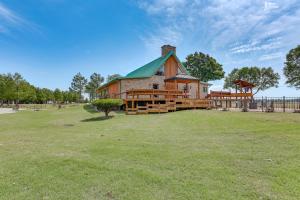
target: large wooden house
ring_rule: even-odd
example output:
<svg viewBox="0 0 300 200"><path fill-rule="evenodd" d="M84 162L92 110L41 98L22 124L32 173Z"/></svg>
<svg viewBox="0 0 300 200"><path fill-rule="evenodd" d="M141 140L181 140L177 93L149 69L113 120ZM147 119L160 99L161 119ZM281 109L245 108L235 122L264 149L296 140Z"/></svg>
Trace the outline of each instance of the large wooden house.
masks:
<svg viewBox="0 0 300 200"><path fill-rule="evenodd" d="M98 91L100 98L119 98L123 99L128 113L136 114L139 110L141 113L170 111L180 107L185 108L184 104L189 107L209 107L208 102L204 100L208 94L208 90L209 84L198 79L198 78L191 76L184 66L180 61L176 55L176 47L165 45L161 49L161 56L145 65L131 72L125 76L117 78L101 86Z"/></svg>
<svg viewBox="0 0 300 200"><path fill-rule="evenodd" d="M162 55L158 58L143 66L131 72L125 76L117 78L105 84L98 89L98 92L102 98L106 97L115 98L119 98L126 99L126 91L133 89L143 89L178 90L184 91L190 98L200 98L204 99L208 93L208 88L209 84L205 82L202 82L198 79L190 75L185 68L176 55L176 47L168 45L164 45L162 48Z"/></svg>

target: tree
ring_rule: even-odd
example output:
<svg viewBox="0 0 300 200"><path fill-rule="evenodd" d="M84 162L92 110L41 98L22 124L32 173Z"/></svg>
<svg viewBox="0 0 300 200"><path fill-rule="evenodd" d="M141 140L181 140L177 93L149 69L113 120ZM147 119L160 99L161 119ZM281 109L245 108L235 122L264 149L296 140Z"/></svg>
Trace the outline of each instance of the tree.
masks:
<svg viewBox="0 0 300 200"><path fill-rule="evenodd" d="M83 76L82 77L81 73L77 73L73 78L70 89L70 91L76 92L80 95L80 99L82 99L82 95L84 90L87 83L87 79Z"/></svg>
<svg viewBox="0 0 300 200"><path fill-rule="evenodd" d="M119 74L111 74L113 75L108 75L107 78L106 82L109 82L117 78L121 77L121 75Z"/></svg>
<svg viewBox="0 0 300 200"><path fill-rule="evenodd" d="M27 82L28 81L22 80L18 85L18 101L22 102L23 103L31 103L35 102L37 98L36 95L36 91L35 87Z"/></svg>
<svg viewBox="0 0 300 200"><path fill-rule="evenodd" d="M0 106L2 106L5 99L4 100L5 85L5 79L4 75L0 74Z"/></svg>
<svg viewBox="0 0 300 200"><path fill-rule="evenodd" d="M55 102L58 103L63 101L63 96L61 91L57 88L57 89L54 90L53 94Z"/></svg>
<svg viewBox="0 0 300 200"><path fill-rule="evenodd" d="M122 104L122 100L120 99L97 99L99 100L94 100L92 103L92 105L96 107L98 111L100 111L104 112L106 117L108 117L109 112L121 106Z"/></svg>
<svg viewBox="0 0 300 200"><path fill-rule="evenodd" d="M25 85L24 81L25 81L21 75L22 74L16 73L13 75L12 76L14 83L14 89L15 95L14 95L16 99L14 100L16 100L16 104L20 103L19 102L20 96L20 86L22 83L24 87Z"/></svg>
<svg viewBox="0 0 300 200"><path fill-rule="evenodd" d="M45 88L44 89L43 87L42 92L45 97L46 102L45 103L49 102L50 101L54 101L54 98L53 91L49 89Z"/></svg>
<svg viewBox="0 0 300 200"><path fill-rule="evenodd" d="M0 105L1 107L6 99L7 85L7 76L4 74L0 74Z"/></svg>
<svg viewBox="0 0 300 200"><path fill-rule="evenodd" d="M223 78L225 73L223 70L222 65L217 62L214 58L206 54L204 54L200 52L196 52L193 54L191 54L186 57L186 62L184 62L184 64L186 68L190 73L193 76L200 79L201 81L205 81L205 82L213 80L218 80Z"/></svg>
<svg viewBox="0 0 300 200"><path fill-rule="evenodd" d="M256 91L254 91L254 95L258 93L259 91L263 91L272 87L278 87L280 77L278 73L275 73L271 67L265 68L266 67L261 68L255 67L256 66L252 67L245 67L238 69L239 68L234 68L225 78L224 85L224 89L233 88L235 88L235 84L232 82L235 80L243 80L251 83L255 85L255 87Z"/></svg>
<svg viewBox="0 0 300 200"><path fill-rule="evenodd" d="M64 92L63 93L63 101L67 103L78 102L80 99L80 95L76 92L70 91L66 91Z"/></svg>
<svg viewBox="0 0 300 200"><path fill-rule="evenodd" d="M94 100L97 96L96 90L99 88L104 81L104 76L103 78L100 74L94 73L90 76L90 80L86 86L86 92L89 93L90 99L90 100Z"/></svg>
<svg viewBox="0 0 300 200"><path fill-rule="evenodd" d="M287 84L292 87L293 85L296 89L300 89L300 45L299 45L295 48L290 50L289 52L286 56L286 60L284 70L284 75L285 75L287 79L286 84Z"/></svg>
<svg viewBox="0 0 300 200"><path fill-rule="evenodd" d="M35 90L36 90L36 102L40 104L41 104L47 101L46 99L46 95L44 94L42 89L37 87Z"/></svg>
<svg viewBox="0 0 300 200"><path fill-rule="evenodd" d="M68 91L62 91L62 101L65 103L69 103L68 98Z"/></svg>
<svg viewBox="0 0 300 200"><path fill-rule="evenodd" d="M1 80L1 92L2 104L5 100L7 103L8 104L13 101L17 98L16 95L16 86L13 77L13 75L9 73L7 74L3 74Z"/></svg>

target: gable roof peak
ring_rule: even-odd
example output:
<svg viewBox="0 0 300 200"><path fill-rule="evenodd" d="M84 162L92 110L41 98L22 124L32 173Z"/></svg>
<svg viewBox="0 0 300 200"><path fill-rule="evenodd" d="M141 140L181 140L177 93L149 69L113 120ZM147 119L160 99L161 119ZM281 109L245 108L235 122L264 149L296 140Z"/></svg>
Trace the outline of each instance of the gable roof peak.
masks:
<svg viewBox="0 0 300 200"><path fill-rule="evenodd" d="M164 56L162 56L156 59L141 67L131 72L124 77L127 78L145 78L153 76L165 63L171 56L175 56L174 57L181 66L183 65L181 63L175 54L175 52L171 50ZM185 69L184 66L183 69Z"/></svg>

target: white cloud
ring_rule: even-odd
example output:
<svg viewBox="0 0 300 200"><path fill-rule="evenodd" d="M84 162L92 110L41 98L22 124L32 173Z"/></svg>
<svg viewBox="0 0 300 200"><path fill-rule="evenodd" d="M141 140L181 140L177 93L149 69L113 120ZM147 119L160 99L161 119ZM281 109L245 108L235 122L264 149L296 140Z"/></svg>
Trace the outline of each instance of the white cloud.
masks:
<svg viewBox="0 0 300 200"><path fill-rule="evenodd" d="M1 20L8 22L6 23L14 24L18 25L24 23L24 20L11 10L6 7L2 4L0 2L0 19L3 19Z"/></svg>
<svg viewBox="0 0 300 200"><path fill-rule="evenodd" d="M147 48L148 47L149 49L153 49L163 45L164 44L178 45L181 41L182 37L182 34L178 31L176 31L176 27L165 27L160 29L159 28L159 32L153 33L147 33L147 35L145 36L141 36L141 38L144 42ZM158 36L159 34L159 38Z"/></svg>
<svg viewBox="0 0 300 200"><path fill-rule="evenodd" d="M38 31L38 30L37 26L30 22L29 22L15 12L4 5L5 4L0 3L0 33L10 33L10 30L15 29L24 29L32 31Z"/></svg>
<svg viewBox="0 0 300 200"><path fill-rule="evenodd" d="M283 1L279 0L269 0L265 1L257 0L213 0L209 1L201 0L178 0L174 1L168 0L156 0L150 1L140 0L139 7L144 10L154 22L156 26L141 37L148 48L156 48L166 42L180 45L188 43L198 49L206 48L208 52L221 52L221 54L234 54L245 55L250 54L255 55L260 60L267 60L272 58L267 56L260 59L260 55L269 55L275 51L280 52L285 51L300 42L300 1L296 0Z"/></svg>
<svg viewBox="0 0 300 200"><path fill-rule="evenodd" d="M172 15L176 15L179 11L180 6L181 7L184 7L185 5L188 1L184 0L155 0L151 1L138 1L140 8L144 9L147 13L152 14L156 14L162 12L170 16Z"/></svg>
<svg viewBox="0 0 300 200"><path fill-rule="evenodd" d="M267 61L276 59L284 57L284 53L282 52L277 52L273 53L267 54L262 55L259 59L261 61Z"/></svg>
<svg viewBox="0 0 300 200"><path fill-rule="evenodd" d="M242 53L246 53L255 51L255 52L259 51L268 50L272 50L277 49L281 47L281 37L276 37L278 38L273 38L266 41L262 40L258 41L259 40L252 41L252 42L236 46L230 49L230 51L234 54Z"/></svg>
<svg viewBox="0 0 300 200"><path fill-rule="evenodd" d="M278 4L271 1L265 1L264 4L264 11L267 11L268 12L279 8Z"/></svg>

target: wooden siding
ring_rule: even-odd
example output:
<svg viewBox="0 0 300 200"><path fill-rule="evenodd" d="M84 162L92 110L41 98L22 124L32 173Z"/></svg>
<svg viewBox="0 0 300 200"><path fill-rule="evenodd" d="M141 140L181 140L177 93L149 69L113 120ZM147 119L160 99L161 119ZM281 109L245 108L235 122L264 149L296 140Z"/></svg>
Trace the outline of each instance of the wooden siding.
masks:
<svg viewBox="0 0 300 200"><path fill-rule="evenodd" d="M110 97L113 97L120 94L120 86L119 88L120 84L120 81L118 81L108 86L108 93Z"/></svg>
<svg viewBox="0 0 300 200"><path fill-rule="evenodd" d="M165 77L168 78L175 76L176 76L176 75L178 71L178 65L179 65L176 59L172 56L165 62L165 67L164 72L165 70Z"/></svg>

